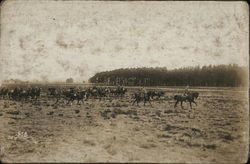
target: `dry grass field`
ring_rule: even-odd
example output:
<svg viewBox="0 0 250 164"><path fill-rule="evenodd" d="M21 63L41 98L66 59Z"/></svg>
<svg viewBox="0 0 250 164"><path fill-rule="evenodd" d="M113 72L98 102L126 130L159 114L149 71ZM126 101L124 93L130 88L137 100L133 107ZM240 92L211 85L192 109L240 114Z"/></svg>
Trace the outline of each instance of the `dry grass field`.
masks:
<svg viewBox="0 0 250 164"><path fill-rule="evenodd" d="M147 103L145 107L141 102L139 106L135 105L131 106L131 95L136 89L129 89L124 98L104 99L91 99L78 106L76 102L71 105L61 103L57 105L52 105L54 100L48 100L46 96L41 98L38 102L33 104L30 102L24 103L6 100L0 100L0 156L2 162L166 162L170 163L175 162L179 163L183 162L198 163L238 163L243 162L247 159L248 141L248 104L247 91L241 90L237 88L196 88L200 95L196 101L198 105L193 105L193 109L190 108L188 103L184 103L184 109L180 108L180 103L175 109L173 96L182 90L175 88L166 88L164 98L160 100L156 100L152 102L153 108Z"/></svg>

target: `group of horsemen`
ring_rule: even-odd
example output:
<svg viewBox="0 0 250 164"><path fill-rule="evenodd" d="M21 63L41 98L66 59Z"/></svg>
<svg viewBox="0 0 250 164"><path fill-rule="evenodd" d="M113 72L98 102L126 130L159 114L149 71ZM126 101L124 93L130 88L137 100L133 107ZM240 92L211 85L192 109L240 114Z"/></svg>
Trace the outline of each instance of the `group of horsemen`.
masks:
<svg viewBox="0 0 250 164"><path fill-rule="evenodd" d="M0 89L0 98L4 99L5 98L11 99L14 100L28 99L30 97L32 99L38 99L36 98L40 97L41 89L42 88L40 88L36 86L37 87L29 87L25 89L20 87L16 87L13 89L11 89L4 87Z"/></svg>
<svg viewBox="0 0 250 164"><path fill-rule="evenodd" d="M62 98L62 95L63 96L73 102L74 100L78 100L78 103L84 99L86 100L89 98L95 98L115 96L115 97L124 96L127 90L126 88L119 86L115 88L103 87L98 87L94 86L92 87L84 88L78 87L64 88L62 89L53 87L48 89L47 95L52 97L59 98L57 97ZM0 89L0 96L1 98L8 97L8 99L17 100L25 100L29 99L29 97L32 99L36 99L41 96L40 95L42 89L37 87L29 87L26 89L24 89L17 87L13 89L3 88ZM148 90L144 87L140 87L138 92L135 92L133 98L134 100L133 105L136 101L138 103L137 104L142 101L143 101L145 105L145 102L151 102L149 101L153 99L153 97L157 97L159 98L164 95L164 91L156 91ZM191 92L189 92L189 86L186 86L185 91L184 89L183 95L179 95L185 98L189 97ZM58 103L58 98L57 101Z"/></svg>
<svg viewBox="0 0 250 164"><path fill-rule="evenodd" d="M35 99L39 98L41 93L42 93L42 89L44 94L50 97L56 97L60 96L61 97L66 95L70 97L72 97L82 95L89 97L101 97L118 96L122 96L126 93L127 89L123 87L119 86L115 88L103 87L96 87L96 86L84 88L80 87L72 87L68 88L64 87L64 88L55 87L51 87L45 90L36 86L34 87L29 86L27 87L20 87L18 86L13 88L5 87L1 87L0 90L0 99L21 100L25 100L30 98L32 99L36 98Z"/></svg>

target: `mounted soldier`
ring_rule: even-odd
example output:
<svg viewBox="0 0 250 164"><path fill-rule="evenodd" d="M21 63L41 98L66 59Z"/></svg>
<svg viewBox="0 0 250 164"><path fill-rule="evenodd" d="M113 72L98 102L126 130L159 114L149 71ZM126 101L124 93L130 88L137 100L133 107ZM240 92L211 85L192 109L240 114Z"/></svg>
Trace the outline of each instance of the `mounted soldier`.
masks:
<svg viewBox="0 0 250 164"><path fill-rule="evenodd" d="M144 107L146 103L146 102L150 102L149 103L152 108L152 105L150 101L151 97L150 97L148 92L145 87L141 87L143 88L140 88L138 93L134 93L134 99L132 104L133 106L136 101L137 105L139 105L139 102L143 101L144 103Z"/></svg>
<svg viewBox="0 0 250 164"><path fill-rule="evenodd" d="M147 89L144 87L142 87L142 92L143 96L146 96L147 94Z"/></svg>
<svg viewBox="0 0 250 164"><path fill-rule="evenodd" d="M189 91L189 86L187 85L184 91L183 97L184 96L188 96L190 92Z"/></svg>

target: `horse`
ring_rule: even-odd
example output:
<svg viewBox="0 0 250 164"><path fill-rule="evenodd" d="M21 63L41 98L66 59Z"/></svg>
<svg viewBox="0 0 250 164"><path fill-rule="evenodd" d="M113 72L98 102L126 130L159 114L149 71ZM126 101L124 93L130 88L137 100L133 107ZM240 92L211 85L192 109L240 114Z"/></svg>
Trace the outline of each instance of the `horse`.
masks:
<svg viewBox="0 0 250 164"><path fill-rule="evenodd" d="M94 86L95 87L89 88L87 90L87 99L90 98L94 98L95 99L99 97L99 92L98 88Z"/></svg>
<svg viewBox="0 0 250 164"><path fill-rule="evenodd" d="M8 98L9 94L9 89L4 87L2 89L1 87L0 94L0 98L4 99L7 98Z"/></svg>
<svg viewBox="0 0 250 164"><path fill-rule="evenodd" d="M198 98L199 94L198 92L189 92L187 96L179 95L175 95L174 98L176 101L175 106L174 106L175 108L180 101L181 103L181 107L183 108L182 104L184 100L186 102L187 100L190 104L191 110L192 108L192 103L194 103L197 107L197 104L194 100Z"/></svg>
<svg viewBox="0 0 250 164"><path fill-rule="evenodd" d="M122 88L119 93L122 98L126 93L127 91L127 88Z"/></svg>
<svg viewBox="0 0 250 164"><path fill-rule="evenodd" d="M30 99L34 99L37 100L40 96L41 92L41 88L35 87L36 88L31 88L29 91L29 96L32 98Z"/></svg>
<svg viewBox="0 0 250 164"><path fill-rule="evenodd" d="M19 100L23 102L24 100L24 102L28 100L29 98L29 94L28 90L24 89L21 88L20 92L19 93Z"/></svg>
<svg viewBox="0 0 250 164"><path fill-rule="evenodd" d="M15 87L15 88L10 90L9 94L9 98L12 100L16 100L14 101L20 100L20 95L22 91L23 90L19 87Z"/></svg>
<svg viewBox="0 0 250 164"><path fill-rule="evenodd" d="M77 104L79 105L81 100L82 104L85 98L86 101L87 96L87 92L84 90L76 92L69 92L64 95L68 98L68 103L66 104L69 104L69 102L72 102L72 105L74 101L77 100Z"/></svg>
<svg viewBox="0 0 250 164"><path fill-rule="evenodd" d="M62 94L67 101L68 101L67 104L69 104L71 102L72 105L75 100L76 100L78 105L80 105L80 101L82 101L82 103L84 103L83 101L87 99L87 91L85 90L80 90L76 91L72 90L65 90L67 91L63 91Z"/></svg>
<svg viewBox="0 0 250 164"><path fill-rule="evenodd" d="M79 101L82 101L83 104L84 102L83 103L84 99L87 100L87 94L88 94L86 90L82 90L78 92L77 91L76 96L73 97L76 98L72 101L77 100L78 101L77 104L79 104Z"/></svg>
<svg viewBox="0 0 250 164"><path fill-rule="evenodd" d="M62 94L63 91L59 89L55 88L48 88L48 90L47 94L48 98L52 98L56 99L56 102L53 104L55 105L60 101L63 95Z"/></svg>
<svg viewBox="0 0 250 164"><path fill-rule="evenodd" d="M140 93L135 93L134 96L134 100L132 104L133 106L136 101L138 106L139 106L139 102L142 101L144 102L144 107L146 103L146 102L150 102L149 103L152 108L152 105L150 101L150 97L151 99L150 94L146 93L148 94Z"/></svg>
<svg viewBox="0 0 250 164"><path fill-rule="evenodd" d="M162 91L149 91L147 92L151 98L152 99L155 97L158 99L166 93Z"/></svg>
<svg viewBox="0 0 250 164"><path fill-rule="evenodd" d="M110 92L113 96L116 96L123 97L127 91L127 89L123 87L119 87L117 88L111 89Z"/></svg>

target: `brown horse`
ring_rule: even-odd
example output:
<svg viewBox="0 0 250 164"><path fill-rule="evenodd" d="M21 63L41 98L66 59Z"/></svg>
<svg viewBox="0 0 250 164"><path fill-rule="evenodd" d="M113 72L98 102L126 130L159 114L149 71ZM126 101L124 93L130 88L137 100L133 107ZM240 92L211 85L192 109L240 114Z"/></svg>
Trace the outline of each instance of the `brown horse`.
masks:
<svg viewBox="0 0 250 164"><path fill-rule="evenodd" d="M133 106L136 101L137 105L138 106L139 106L139 102L143 101L144 103L144 107L146 103L146 102L150 102L149 103L152 108L152 105L150 101L150 97L148 93L147 94L141 93L135 93L134 96L134 100L132 104Z"/></svg>
<svg viewBox="0 0 250 164"><path fill-rule="evenodd" d="M182 104L184 100L186 102L187 100L190 104L191 110L192 108L192 103L196 104L197 107L197 104L194 100L198 98L199 94L198 92L189 92L187 96L179 95L175 95L174 98L176 101L175 106L174 106L175 108L180 101L181 103L181 107L183 108Z"/></svg>

